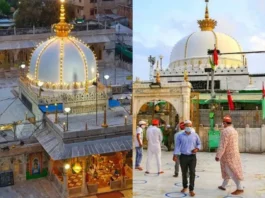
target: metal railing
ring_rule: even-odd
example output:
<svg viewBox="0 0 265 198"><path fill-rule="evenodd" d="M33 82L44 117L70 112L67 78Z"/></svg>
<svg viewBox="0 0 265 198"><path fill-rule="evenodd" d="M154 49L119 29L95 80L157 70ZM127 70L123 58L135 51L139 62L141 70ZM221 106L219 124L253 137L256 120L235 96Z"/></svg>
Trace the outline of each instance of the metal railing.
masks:
<svg viewBox="0 0 265 198"><path fill-rule="evenodd" d="M220 125L222 122L222 116L229 115L231 116L233 122L233 126L237 128L245 128L247 124L248 124L250 128L260 128L262 124L265 124L265 120L262 119L262 111L260 110L236 110L232 111L224 110L223 113L221 111L217 111L215 114L215 124L216 124ZM209 127L210 122L209 117L209 110L203 109L201 109L200 112L200 124L201 124L206 127Z"/></svg>

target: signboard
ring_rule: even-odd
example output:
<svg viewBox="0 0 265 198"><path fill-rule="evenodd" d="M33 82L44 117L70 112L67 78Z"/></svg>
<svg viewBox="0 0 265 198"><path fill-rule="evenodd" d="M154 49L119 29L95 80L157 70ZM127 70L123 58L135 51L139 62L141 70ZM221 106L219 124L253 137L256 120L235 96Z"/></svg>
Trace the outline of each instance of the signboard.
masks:
<svg viewBox="0 0 265 198"><path fill-rule="evenodd" d="M2 187L14 185L14 182L13 171L1 171L0 174L0 187Z"/></svg>

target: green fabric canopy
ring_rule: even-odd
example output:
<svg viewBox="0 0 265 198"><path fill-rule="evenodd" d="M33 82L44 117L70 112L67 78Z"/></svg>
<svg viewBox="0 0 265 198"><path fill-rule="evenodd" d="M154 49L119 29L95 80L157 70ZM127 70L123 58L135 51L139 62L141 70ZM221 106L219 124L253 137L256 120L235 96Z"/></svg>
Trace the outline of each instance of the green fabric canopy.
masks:
<svg viewBox="0 0 265 198"><path fill-rule="evenodd" d="M129 46L122 45L118 44L116 44L116 54L120 54L120 53L129 59L132 60L132 53L129 49Z"/></svg>
<svg viewBox="0 0 265 198"><path fill-rule="evenodd" d="M165 105L167 103L164 101L160 101L155 104L157 105ZM148 106L152 107L154 103L155 102L150 102L149 101Z"/></svg>

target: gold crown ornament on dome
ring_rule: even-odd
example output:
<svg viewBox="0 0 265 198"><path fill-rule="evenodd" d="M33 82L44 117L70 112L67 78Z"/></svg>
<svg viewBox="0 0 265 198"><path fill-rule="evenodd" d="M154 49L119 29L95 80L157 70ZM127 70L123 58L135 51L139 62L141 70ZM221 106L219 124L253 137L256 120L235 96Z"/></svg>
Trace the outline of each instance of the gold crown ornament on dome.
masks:
<svg viewBox="0 0 265 198"><path fill-rule="evenodd" d="M58 23L53 25L53 28L55 32L58 37L67 37L69 33L70 33L73 28L73 25L71 24L66 23L65 20L65 11L64 4L65 0L59 0L61 1L60 14L60 22Z"/></svg>
<svg viewBox="0 0 265 198"><path fill-rule="evenodd" d="M215 27L217 25L217 21L214 20L210 18L209 17L208 4L209 0L205 0L206 4L205 15L205 19L201 20L198 20L198 23L201 29L201 31L212 31Z"/></svg>

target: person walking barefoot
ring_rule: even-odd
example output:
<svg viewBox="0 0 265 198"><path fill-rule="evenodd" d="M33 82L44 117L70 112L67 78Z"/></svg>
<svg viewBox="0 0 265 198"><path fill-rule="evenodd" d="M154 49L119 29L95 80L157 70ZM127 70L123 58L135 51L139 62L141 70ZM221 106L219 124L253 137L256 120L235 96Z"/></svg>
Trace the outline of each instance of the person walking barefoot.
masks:
<svg viewBox="0 0 265 198"><path fill-rule="evenodd" d="M148 124L144 121L140 121L136 130L135 143L136 156L135 161L135 169L137 169L141 171L144 169L140 166L142 160L143 146L143 130L146 126Z"/></svg>
<svg viewBox="0 0 265 198"><path fill-rule="evenodd" d="M163 137L162 134L161 129L158 128L159 122L159 120L154 119L152 122L153 127L149 128L148 128L146 137L147 137L148 144L147 153L147 157L146 172L144 173L148 174L150 173L151 165L151 161L153 156L155 156L157 166L158 174L160 174L165 173L162 171L161 162L161 145Z"/></svg>
<svg viewBox="0 0 265 198"><path fill-rule="evenodd" d="M241 182L243 179L243 172L242 167L239 150L238 139L238 133L232 126L232 121L231 117L227 116L226 115L223 119L223 124L224 128L221 132L220 146L219 147L216 156L215 160L218 162L220 161L222 175L223 181L222 185L218 187L221 190L226 190L226 187L229 182L230 178L234 181L237 187L235 191L230 194L234 195L238 195L243 193L244 191Z"/></svg>

